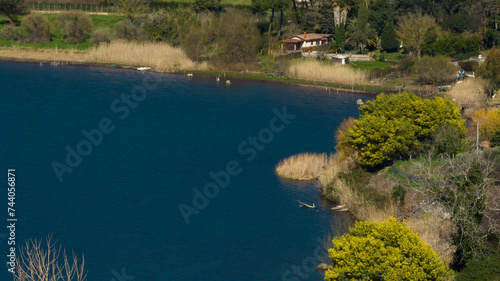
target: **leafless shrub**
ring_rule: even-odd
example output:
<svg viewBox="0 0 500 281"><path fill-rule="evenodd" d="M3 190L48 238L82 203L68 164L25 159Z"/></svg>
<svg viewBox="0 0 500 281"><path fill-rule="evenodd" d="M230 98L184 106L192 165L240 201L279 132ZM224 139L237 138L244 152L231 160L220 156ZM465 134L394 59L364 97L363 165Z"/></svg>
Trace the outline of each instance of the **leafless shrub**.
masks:
<svg viewBox="0 0 500 281"><path fill-rule="evenodd" d="M19 28L12 24L5 24L2 30L1 31L1 36L3 40L20 40L21 38L20 31L19 33Z"/></svg>
<svg viewBox="0 0 500 281"><path fill-rule="evenodd" d="M50 24L47 18L42 15L38 14L31 14L23 18L21 25L25 29L28 34L21 40L25 43L39 43L50 42L50 38L51 34L50 29Z"/></svg>
<svg viewBox="0 0 500 281"><path fill-rule="evenodd" d="M145 40L146 37L143 32L142 29L135 25L128 19L116 23L115 28L116 34L116 38L121 39L123 39L129 41L141 41Z"/></svg>
<svg viewBox="0 0 500 281"><path fill-rule="evenodd" d="M447 57L443 56L429 57L431 56L424 56L416 61L414 67L415 72L419 75L422 82L426 83L437 84L441 84L448 81L452 81L454 73L459 69L451 63Z"/></svg>
<svg viewBox="0 0 500 281"><path fill-rule="evenodd" d="M84 269L84 259L83 254L79 262L78 256L73 253L72 257L68 257L65 250L60 246L56 246L56 243L51 241L52 236L48 236L43 243L41 239L29 239L20 250L16 259L17 267L17 271L14 275L14 281L86 281L86 273Z"/></svg>
<svg viewBox="0 0 500 281"><path fill-rule="evenodd" d="M455 234L457 250L455 263L459 264L470 258L483 256L487 246L487 238L489 234L498 234L498 226L493 225L483 228L484 223L495 223L499 220L489 220L488 217L498 216L500 210L488 203L491 197L491 190L498 191L491 184L491 178L494 167L494 163L490 157L484 153L471 152L452 157L448 156L443 161L441 168L437 168L430 157L419 163L419 169L427 180L409 182L410 187L427 195L430 199L442 205L445 212L450 214L450 218L457 230Z"/></svg>
<svg viewBox="0 0 500 281"><path fill-rule="evenodd" d="M56 23L61 30L62 37L65 42L69 44L74 44L81 43L88 39L91 34L92 30L92 20L88 14L84 12L80 11L71 11L62 13L57 16Z"/></svg>
<svg viewBox="0 0 500 281"><path fill-rule="evenodd" d="M114 35L110 28L106 27L100 27L102 28L97 28L92 34L90 39L93 46L94 45L100 45L101 43L105 43L109 44L114 37Z"/></svg>

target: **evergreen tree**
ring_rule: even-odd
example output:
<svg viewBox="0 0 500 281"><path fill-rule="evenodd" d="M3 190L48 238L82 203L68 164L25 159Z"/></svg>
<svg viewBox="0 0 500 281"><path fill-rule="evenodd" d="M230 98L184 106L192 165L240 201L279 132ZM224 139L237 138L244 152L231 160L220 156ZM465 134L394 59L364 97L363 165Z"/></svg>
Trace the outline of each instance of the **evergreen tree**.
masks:
<svg viewBox="0 0 500 281"><path fill-rule="evenodd" d="M367 45L369 29L368 18L368 10L367 8L364 0L360 0L360 6L358 10L356 25L356 35L359 47L360 47L362 54L364 50L364 49Z"/></svg>
<svg viewBox="0 0 500 281"><path fill-rule="evenodd" d="M393 23L392 22L388 24L387 24L385 28L383 30L381 37L381 44L382 50L390 52L398 51L397 50L400 44L398 40L396 38L396 34L395 32Z"/></svg>
<svg viewBox="0 0 500 281"><path fill-rule="evenodd" d="M345 30L346 28L344 24L339 24L335 29L335 39L337 48L339 48L343 53L345 50L345 45L346 37Z"/></svg>

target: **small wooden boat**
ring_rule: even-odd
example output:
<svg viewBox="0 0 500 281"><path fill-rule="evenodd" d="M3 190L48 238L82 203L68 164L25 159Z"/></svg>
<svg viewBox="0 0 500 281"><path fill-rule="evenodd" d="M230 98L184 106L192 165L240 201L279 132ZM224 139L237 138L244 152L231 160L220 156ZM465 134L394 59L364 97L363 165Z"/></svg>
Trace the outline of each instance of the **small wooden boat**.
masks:
<svg viewBox="0 0 500 281"><path fill-rule="evenodd" d="M299 206L302 207L311 208L315 208L315 204L314 203L311 205L304 203L299 200L298 199Z"/></svg>
<svg viewBox="0 0 500 281"><path fill-rule="evenodd" d="M339 205L335 207L330 208L333 210L340 211L338 212L343 212L348 211L348 208L344 205Z"/></svg>
<svg viewBox="0 0 500 281"><path fill-rule="evenodd" d="M139 71L146 71L151 70L151 67L140 67L136 69Z"/></svg>

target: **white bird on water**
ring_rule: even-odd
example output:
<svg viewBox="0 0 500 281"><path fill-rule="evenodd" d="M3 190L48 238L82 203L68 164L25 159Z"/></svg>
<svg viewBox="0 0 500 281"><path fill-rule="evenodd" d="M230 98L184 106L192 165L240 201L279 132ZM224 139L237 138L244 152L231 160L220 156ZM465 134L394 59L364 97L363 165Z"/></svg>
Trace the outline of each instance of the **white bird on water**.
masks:
<svg viewBox="0 0 500 281"><path fill-rule="evenodd" d="M229 85L231 84L230 80L226 80L226 84Z"/></svg>
<svg viewBox="0 0 500 281"><path fill-rule="evenodd" d="M188 73L187 75L188 77L192 77L194 75L192 73Z"/></svg>
<svg viewBox="0 0 500 281"><path fill-rule="evenodd" d="M220 80L220 76L217 76L216 79L217 82L221 81Z"/></svg>

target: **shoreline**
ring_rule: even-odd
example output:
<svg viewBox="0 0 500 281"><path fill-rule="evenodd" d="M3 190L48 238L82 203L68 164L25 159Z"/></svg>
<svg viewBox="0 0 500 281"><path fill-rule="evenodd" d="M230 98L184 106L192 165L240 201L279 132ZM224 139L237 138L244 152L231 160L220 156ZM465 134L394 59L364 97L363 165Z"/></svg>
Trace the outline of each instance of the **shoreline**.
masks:
<svg viewBox="0 0 500 281"><path fill-rule="evenodd" d="M291 79L280 76L269 76L263 73L253 72L242 72L211 70L186 70L166 71L151 69L152 72L159 73L183 75L189 73L200 75L206 77L214 77L224 75L229 78L235 78L253 81L263 81L296 85L304 87L309 87L322 88L326 90L338 90L343 92L361 94L373 97L380 93L392 93L399 92L396 90L391 90L384 87L377 86L355 85L347 85L309 80ZM141 66L135 66L119 64L115 64L112 68L108 66L113 63L92 62L79 60L50 59L46 59L5 56L0 55L0 62L35 63L42 63L46 64L55 63L62 65L85 66L121 69L135 69ZM33 51L34 54L39 52ZM63 51L59 53L65 53Z"/></svg>

